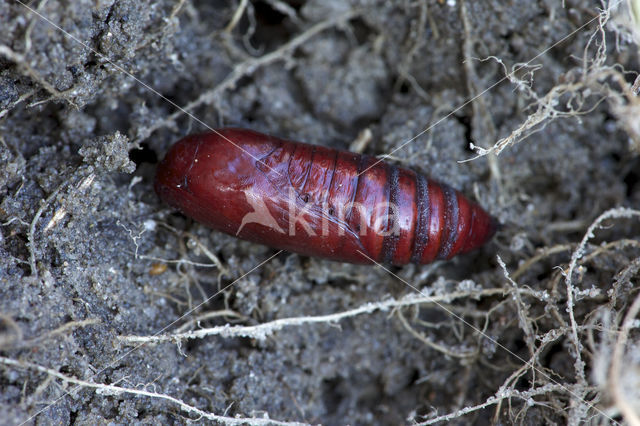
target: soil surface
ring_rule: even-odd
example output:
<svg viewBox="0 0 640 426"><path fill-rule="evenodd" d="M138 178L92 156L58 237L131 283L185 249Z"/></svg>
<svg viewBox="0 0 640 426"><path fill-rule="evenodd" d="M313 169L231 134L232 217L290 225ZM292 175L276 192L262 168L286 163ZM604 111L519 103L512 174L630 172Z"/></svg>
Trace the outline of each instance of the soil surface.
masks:
<svg viewBox="0 0 640 426"><path fill-rule="evenodd" d="M315 0L185 1L82 0L72 1L0 1L0 420L9 424L184 424L188 423L263 424L294 422L333 425L429 423L480 424L556 424L631 420L640 410L640 339L633 319L640 307L637 295L640 260L640 140L640 103L633 86L639 68L640 12L637 2L494 0ZM155 167L172 143L190 133L226 126L243 127L289 139L381 156L456 187L503 223L493 242L467 255L427 265L386 268L349 265L286 253L214 232L164 205L152 190Z"/></svg>

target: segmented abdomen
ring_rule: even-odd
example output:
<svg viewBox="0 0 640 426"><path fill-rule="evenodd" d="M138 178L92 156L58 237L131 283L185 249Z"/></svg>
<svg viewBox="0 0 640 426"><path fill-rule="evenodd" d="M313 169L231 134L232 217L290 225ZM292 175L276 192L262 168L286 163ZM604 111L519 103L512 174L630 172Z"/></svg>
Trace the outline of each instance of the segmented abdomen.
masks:
<svg viewBox="0 0 640 426"><path fill-rule="evenodd" d="M287 170L291 184L303 200L321 205L325 202L328 213L343 221L358 235L368 255L377 262L401 265L409 263L425 264L437 259L447 259L481 245L492 236L495 230L495 223L488 214L457 191L445 185L407 169L383 162L369 156L288 142L284 150L289 152L289 166Z"/></svg>

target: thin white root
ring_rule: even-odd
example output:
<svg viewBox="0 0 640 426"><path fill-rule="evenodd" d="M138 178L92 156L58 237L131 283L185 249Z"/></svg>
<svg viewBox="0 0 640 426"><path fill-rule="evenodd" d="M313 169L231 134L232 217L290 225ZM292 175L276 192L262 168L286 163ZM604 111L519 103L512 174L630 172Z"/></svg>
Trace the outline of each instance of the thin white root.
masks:
<svg viewBox="0 0 640 426"><path fill-rule="evenodd" d="M92 382L74 378L63 374L57 371L37 364L4 357L0 357L0 363L7 366L38 371L59 379L66 383L76 384L78 388L86 388L95 389L96 394L106 396L116 396L124 394L129 394L141 397L147 397L164 400L179 407L181 411L197 416L196 420L202 418L228 425L304 425L304 423L294 422L287 422L269 419L267 414L262 418L231 417L218 415L210 412L204 411L192 406L177 398L165 394L143 390Z"/></svg>
<svg viewBox="0 0 640 426"><path fill-rule="evenodd" d="M614 350L609 376L609 387L614 400L617 407L621 412L627 422L632 426L640 426L640 412L637 405L632 404L627 397L627 392L621 384L621 380L623 357L626 348L630 330L636 326L636 317L640 311L640 295L638 295L629 309L623 322Z"/></svg>
<svg viewBox="0 0 640 426"><path fill-rule="evenodd" d="M234 337L246 337L263 340L277 331L290 326L299 326L307 324L327 323L332 324L347 318L379 311L388 311L395 308L431 303L450 302L457 299L470 297L475 298L506 294L506 290L499 288L476 291L460 291L442 295L424 296L410 294L398 300L390 299L385 301L366 304L354 309L327 315L296 317L284 318L253 326L235 326L227 325L219 326L181 333L144 336L118 336L119 340L128 344L134 344L168 342L179 342L185 340L203 338L216 335L229 338ZM519 292L530 295L534 295L534 291L520 289Z"/></svg>
<svg viewBox="0 0 640 426"><path fill-rule="evenodd" d="M499 391L497 394L487 399L484 403L473 406L466 407L451 413L435 417L424 422L414 423L414 426L421 426L430 425L442 422L447 422L473 412L481 410L496 404L506 399L517 398L521 399L529 403L536 404L532 397L557 392L567 392L566 386L557 384L548 384L543 386L526 391L519 391L514 389L504 392Z"/></svg>
<svg viewBox="0 0 640 426"><path fill-rule="evenodd" d="M361 12L356 10L352 10L339 16L330 18L315 25L272 52L268 53L256 58L251 58L243 62L236 65L231 73L219 84L214 88L204 93L197 99L175 112L165 119L157 122L147 128L139 129L136 138L136 143L146 139L156 130L174 125L177 118L203 104L208 105L218 103L226 90L232 89L241 78L251 75L260 68L280 60L285 60L289 54L304 44L310 39L316 35L331 28L341 25L345 22L358 16Z"/></svg>
<svg viewBox="0 0 640 426"><path fill-rule="evenodd" d="M605 220L615 218L623 218L640 217L640 210L636 210L625 208L615 208L604 212L595 220L587 230L580 244L572 254L568 269L565 275L565 282L567 290L567 310L570 320L570 324L572 331L571 335L575 351L576 360L575 367L578 379L581 383L586 384L585 369L585 364L581 357L582 347L578 334L578 325L575 318L574 311L574 293L578 291L573 284L573 275L576 270L579 261L584 255L586 250L586 246L589 240L594 237L595 230L600 227Z"/></svg>

